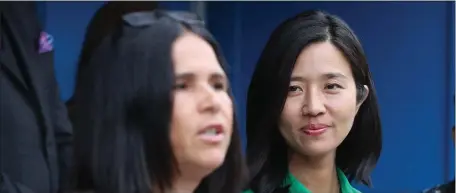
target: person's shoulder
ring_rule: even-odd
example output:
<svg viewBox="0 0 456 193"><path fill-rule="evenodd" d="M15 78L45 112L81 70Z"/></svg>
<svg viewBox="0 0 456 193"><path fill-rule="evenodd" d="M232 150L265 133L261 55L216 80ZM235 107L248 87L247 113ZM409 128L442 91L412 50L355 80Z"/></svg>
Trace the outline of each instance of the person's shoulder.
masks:
<svg viewBox="0 0 456 193"><path fill-rule="evenodd" d="M421 192L424 193L454 193L455 191L455 182L454 180L445 184L441 184L425 190Z"/></svg>

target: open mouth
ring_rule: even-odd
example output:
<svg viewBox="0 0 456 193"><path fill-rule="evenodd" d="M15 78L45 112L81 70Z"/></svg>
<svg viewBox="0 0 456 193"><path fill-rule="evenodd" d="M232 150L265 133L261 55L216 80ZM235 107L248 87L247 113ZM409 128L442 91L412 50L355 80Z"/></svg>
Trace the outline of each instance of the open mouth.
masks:
<svg viewBox="0 0 456 193"><path fill-rule="evenodd" d="M223 126L221 125L209 125L200 131L198 134L199 137L203 142L213 144L219 143L223 140L225 136Z"/></svg>

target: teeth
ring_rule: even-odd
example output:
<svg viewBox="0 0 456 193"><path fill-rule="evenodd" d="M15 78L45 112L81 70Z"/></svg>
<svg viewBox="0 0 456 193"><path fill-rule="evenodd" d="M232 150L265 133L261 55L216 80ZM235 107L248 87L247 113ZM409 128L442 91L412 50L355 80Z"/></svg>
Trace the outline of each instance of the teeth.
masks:
<svg viewBox="0 0 456 193"><path fill-rule="evenodd" d="M210 135L217 135L217 133L216 129L210 129L206 130L203 134Z"/></svg>

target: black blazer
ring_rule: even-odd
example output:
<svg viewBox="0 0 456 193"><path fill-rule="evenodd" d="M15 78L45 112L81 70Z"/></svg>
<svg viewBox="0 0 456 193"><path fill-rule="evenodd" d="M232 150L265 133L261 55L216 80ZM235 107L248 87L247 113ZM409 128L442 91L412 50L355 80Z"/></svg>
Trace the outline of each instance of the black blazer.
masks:
<svg viewBox="0 0 456 193"><path fill-rule="evenodd" d="M40 34L43 30L39 23L35 2L11 2L1 1L0 6L0 145L0 193L56 193L62 190L66 181L72 157L72 129L68 117L66 109L59 96L59 91L54 73L53 60L53 51L38 53L38 47Z"/></svg>

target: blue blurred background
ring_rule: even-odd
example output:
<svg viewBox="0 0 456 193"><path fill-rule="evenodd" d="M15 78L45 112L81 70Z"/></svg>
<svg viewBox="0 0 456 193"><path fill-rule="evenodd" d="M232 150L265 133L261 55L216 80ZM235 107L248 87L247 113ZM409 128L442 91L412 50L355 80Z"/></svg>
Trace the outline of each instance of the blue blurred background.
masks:
<svg viewBox="0 0 456 193"><path fill-rule="evenodd" d="M374 188L370 189L357 185L360 190L366 193L395 193L416 192L434 185L454 178L454 146L451 140L451 128L454 124L454 107L453 102L455 73L455 2L197 2L160 2L161 7L177 10L193 10L197 7L206 20L210 30L221 44L228 60L232 66L231 79L242 125L241 129L245 130L245 99L250 78L260 53L273 29L283 20L304 10L318 8L340 16L354 29L365 49L378 93L384 136L384 147L381 158L373 174ZM47 31L54 36L56 52L55 59L56 75L62 91L61 96L63 100L69 99L74 90L76 64L87 25L94 13L105 2L39 2L39 13ZM244 143L246 135L242 131Z"/></svg>

